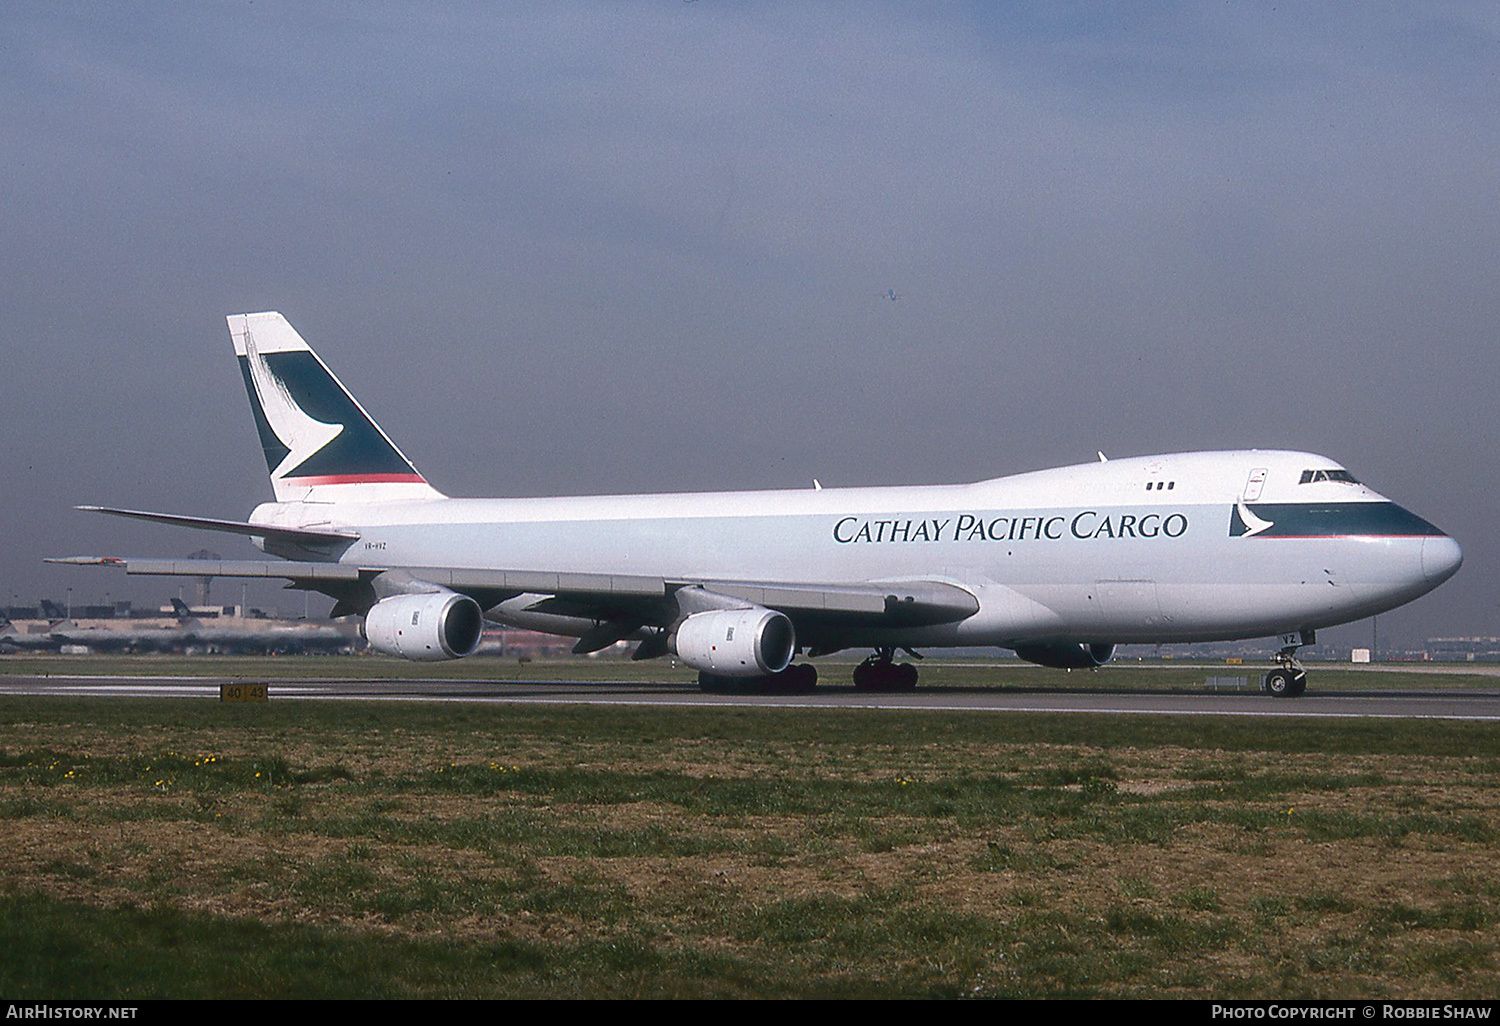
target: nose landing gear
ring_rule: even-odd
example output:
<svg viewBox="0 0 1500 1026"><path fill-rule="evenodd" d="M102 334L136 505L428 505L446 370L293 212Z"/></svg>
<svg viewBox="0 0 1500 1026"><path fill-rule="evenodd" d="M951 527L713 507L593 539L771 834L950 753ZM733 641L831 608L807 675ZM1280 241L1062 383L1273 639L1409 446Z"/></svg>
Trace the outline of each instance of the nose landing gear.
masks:
<svg viewBox="0 0 1500 1026"><path fill-rule="evenodd" d="M1263 680L1263 690L1277 698L1298 698L1306 691L1307 673L1295 656L1297 648L1315 643L1315 632L1310 629L1299 632L1280 635L1283 646L1273 658L1277 666L1266 674Z"/></svg>

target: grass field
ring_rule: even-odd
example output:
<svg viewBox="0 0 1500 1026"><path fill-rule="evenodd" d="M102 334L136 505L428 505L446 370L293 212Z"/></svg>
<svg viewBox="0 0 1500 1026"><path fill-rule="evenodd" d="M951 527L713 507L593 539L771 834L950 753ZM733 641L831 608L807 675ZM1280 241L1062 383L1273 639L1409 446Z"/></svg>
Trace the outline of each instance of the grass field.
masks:
<svg viewBox="0 0 1500 1026"><path fill-rule="evenodd" d="M818 710L521 707L293 702L231 707L204 701L4 698L0 709L0 991L8 997L411 996L1493 996L1500 988L1500 725L1420 721L1278 721Z"/></svg>

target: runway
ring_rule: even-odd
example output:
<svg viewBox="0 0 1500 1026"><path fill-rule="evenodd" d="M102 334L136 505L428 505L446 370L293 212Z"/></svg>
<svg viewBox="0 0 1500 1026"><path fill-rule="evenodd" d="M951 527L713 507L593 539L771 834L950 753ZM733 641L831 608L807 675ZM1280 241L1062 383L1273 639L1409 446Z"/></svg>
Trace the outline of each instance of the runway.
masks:
<svg viewBox="0 0 1500 1026"><path fill-rule="evenodd" d="M270 700L429 701L487 704L556 704L646 707L726 707L1001 713L1055 713L1133 715L1437 719L1500 721L1500 691L1418 690L1309 692L1299 699L1275 699L1256 691L1208 693L1087 689L1064 690L928 687L905 693L872 693L857 691L850 686L826 685L807 695L741 695L706 693L686 684L527 682L460 680L247 679L205 676L142 677L141 676L0 676L0 695L143 698L218 699L220 684L265 683Z"/></svg>

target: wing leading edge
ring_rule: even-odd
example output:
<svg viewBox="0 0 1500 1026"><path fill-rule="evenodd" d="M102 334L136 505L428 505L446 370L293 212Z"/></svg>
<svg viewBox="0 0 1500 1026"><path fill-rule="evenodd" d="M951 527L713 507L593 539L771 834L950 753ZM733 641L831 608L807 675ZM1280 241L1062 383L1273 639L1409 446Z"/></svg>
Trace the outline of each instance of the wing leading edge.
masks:
<svg viewBox="0 0 1500 1026"><path fill-rule="evenodd" d="M943 581L909 580L856 583L763 582L500 569L417 567L399 569L313 561L251 561L80 556L48 559L52 563L122 567L130 575L286 579L291 587L322 591L339 600L345 614L365 611L377 598L376 578L398 572L407 581L444 588L472 597L485 609L521 595L537 595L534 607L559 614L607 620L633 615L660 626L675 594L693 587L725 598L784 612L795 620L809 618L858 626L913 626L957 622L979 611L979 600L966 589Z"/></svg>

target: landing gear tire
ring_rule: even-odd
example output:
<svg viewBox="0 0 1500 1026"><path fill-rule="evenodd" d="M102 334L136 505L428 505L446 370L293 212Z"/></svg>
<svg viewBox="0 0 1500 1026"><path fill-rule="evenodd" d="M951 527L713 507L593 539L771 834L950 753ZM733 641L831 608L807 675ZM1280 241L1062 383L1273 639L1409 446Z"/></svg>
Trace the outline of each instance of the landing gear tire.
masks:
<svg viewBox="0 0 1500 1026"><path fill-rule="evenodd" d="M774 675L773 679L784 689L783 693L804 694L815 692L818 678L818 673L815 667L808 663L801 663L790 666L780 674Z"/></svg>
<svg viewBox="0 0 1500 1026"><path fill-rule="evenodd" d="M1279 667L1268 672L1265 677L1265 690L1275 698L1292 698L1302 696L1306 687L1306 673L1298 668L1288 667Z"/></svg>
<svg viewBox="0 0 1500 1026"><path fill-rule="evenodd" d="M705 692L725 694L807 694L815 692L818 676L817 669L808 663L792 664L779 673L753 677L731 677L703 672L699 672L699 687Z"/></svg>
<svg viewBox="0 0 1500 1026"><path fill-rule="evenodd" d="M852 676L856 690L890 692L915 690L918 679L918 669L912 664L895 664L889 654L879 652L865 660L856 667Z"/></svg>
<svg viewBox="0 0 1500 1026"><path fill-rule="evenodd" d="M1280 637L1283 647L1273 656L1276 666L1263 677L1263 690L1275 698L1299 698L1306 690L1307 674L1296 658L1296 652L1300 647L1317 643L1313 629L1303 629L1299 631L1283 633Z"/></svg>

